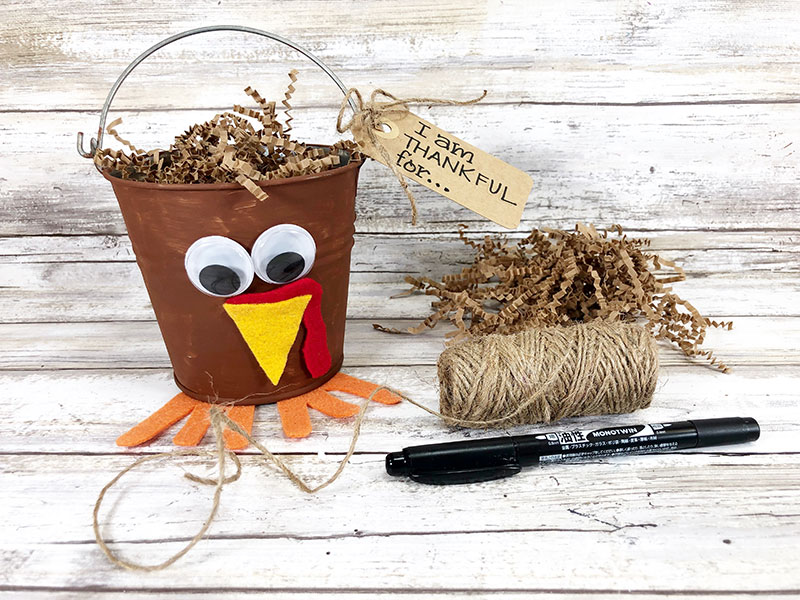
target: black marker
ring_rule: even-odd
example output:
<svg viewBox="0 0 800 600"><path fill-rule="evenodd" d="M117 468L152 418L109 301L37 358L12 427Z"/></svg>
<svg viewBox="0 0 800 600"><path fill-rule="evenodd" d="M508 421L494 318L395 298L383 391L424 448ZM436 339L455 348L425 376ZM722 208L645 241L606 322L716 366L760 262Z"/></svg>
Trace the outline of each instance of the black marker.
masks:
<svg viewBox="0 0 800 600"><path fill-rule="evenodd" d="M444 485L487 481L515 475L521 468L547 462L589 459L633 453L649 453L741 443L757 440L760 434L759 424L752 418L733 418L700 419L671 423L609 427L585 431L580 430L494 438L416 446L386 456L386 473L395 476L407 476L420 483Z"/></svg>

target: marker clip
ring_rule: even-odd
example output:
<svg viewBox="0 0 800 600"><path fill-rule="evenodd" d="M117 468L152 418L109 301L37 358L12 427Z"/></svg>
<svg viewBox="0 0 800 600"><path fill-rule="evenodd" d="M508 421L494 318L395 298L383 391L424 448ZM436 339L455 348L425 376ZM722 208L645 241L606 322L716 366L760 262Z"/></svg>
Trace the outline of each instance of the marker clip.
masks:
<svg viewBox="0 0 800 600"><path fill-rule="evenodd" d="M489 481L510 477L517 474L521 471L521 467L517 462L498 465L481 467L452 471L424 471L421 473L410 473L409 475L412 480L420 483L436 485L451 485Z"/></svg>

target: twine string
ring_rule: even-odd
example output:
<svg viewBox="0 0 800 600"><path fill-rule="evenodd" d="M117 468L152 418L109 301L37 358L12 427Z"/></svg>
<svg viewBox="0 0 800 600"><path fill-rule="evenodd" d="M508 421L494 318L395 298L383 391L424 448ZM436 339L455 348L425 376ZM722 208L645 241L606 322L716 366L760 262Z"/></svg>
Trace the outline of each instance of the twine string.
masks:
<svg viewBox="0 0 800 600"><path fill-rule="evenodd" d="M215 405L210 409L210 420L216 440L216 450L180 450L142 457L116 475L101 491L94 506L93 524L96 541L112 563L131 570L156 571L170 566L192 549L207 532L216 515L223 486L240 479L241 464L236 454L225 449L223 431L225 427L242 436L258 450L260 459L275 465L301 492L313 494L329 486L339 478L353 455L367 411L377 393L387 389L412 405L442 419L448 424L475 428L550 421L570 416L628 412L648 405L655 389L658 371L658 356L655 339L639 325L601 322L565 327L534 330L512 335L491 335L457 345L445 351L439 359L439 376L441 384L440 412L431 408L386 385L378 386L361 404L355 419L349 447L335 470L328 478L317 484L307 481ZM149 461L187 455L217 457L217 478L205 478L186 472L185 477L197 483L214 486L212 506L201 528L183 548L159 564L143 564L124 559L109 548L100 531L98 514L107 492L128 472ZM236 474L225 478L225 457L230 457L236 465Z"/></svg>
<svg viewBox="0 0 800 600"><path fill-rule="evenodd" d="M210 419L216 440L216 449L212 451L196 449L176 450L140 458L120 472L101 489L95 504L93 514L93 528L96 541L107 558L116 565L131 570L151 572L169 567L191 550L206 534L218 511L221 493L224 486L239 479L242 468L238 455L224 448L223 427L227 427L242 436L259 451L261 458L276 465L293 484L304 493L313 494L329 486L339 478L354 453L366 412L374 396L382 390L387 390L399 396L404 400L430 414L441 418L449 424L471 427L490 427L515 416L526 409L528 405L538 401L537 397L533 396L504 418L481 420L459 419L439 412L416 401L399 391L386 385L380 385L364 400L356 417L349 447L333 474L317 485L312 485L294 471L278 456L273 453L215 405L210 411ZM202 484L215 486L211 509L201 528L185 546L169 558L158 564L145 564L122 558L109 547L100 530L99 521L99 512L106 494L125 474L150 461L187 455L217 457L218 478L205 478L189 473L183 474L187 479ZM224 476L225 456L231 457L236 466L236 473L228 478Z"/></svg>
<svg viewBox="0 0 800 600"><path fill-rule="evenodd" d="M173 564L191 550L203 537L208 530L218 511L221 494L224 486L237 480L241 474L241 463L235 454L225 449L221 423L212 419L212 424L216 440L216 451L212 451L196 449L178 450L142 457L121 471L108 483L100 491L93 510L93 529L96 541L107 558L116 565L127 569L150 572L164 569ZM215 486L211 508L207 517L199 530L183 548L161 563L153 564L138 563L122 558L108 546L100 530L99 521L99 512L106 494L124 475L145 463L161 459L187 455L202 456L216 456L218 474L216 479L205 478L189 473L183 475L188 479L203 484ZM236 473L229 478L225 477L225 457L230 456L236 466Z"/></svg>
<svg viewBox="0 0 800 600"><path fill-rule="evenodd" d="M486 90L478 97L464 101L422 97L414 97L401 99L382 89L376 89L371 92L369 100L365 102L360 91L355 88L349 88L341 104L336 123L337 133L343 133L350 130L356 142L361 146L364 140L359 138L364 133L372 147L376 148L384 162L393 172L410 202L412 213L412 224L416 226L418 214L415 197L410 189L403 173L392 158L376 133L382 131L381 126L385 121L402 118L410 112L409 104L417 104L463 106L474 104L485 98L487 94ZM357 111L344 123L344 117L348 110L351 99L356 103ZM379 97L389 99L379 101Z"/></svg>
<svg viewBox="0 0 800 600"><path fill-rule="evenodd" d="M479 427L489 423L508 425L543 423L574 416L631 412L649 405L656 387L658 374L658 353L655 338L638 324L597 321L578 325L532 329L509 335L494 334L476 337L447 348L439 358L440 409L447 420L465 425L467 420L479 423Z"/></svg>

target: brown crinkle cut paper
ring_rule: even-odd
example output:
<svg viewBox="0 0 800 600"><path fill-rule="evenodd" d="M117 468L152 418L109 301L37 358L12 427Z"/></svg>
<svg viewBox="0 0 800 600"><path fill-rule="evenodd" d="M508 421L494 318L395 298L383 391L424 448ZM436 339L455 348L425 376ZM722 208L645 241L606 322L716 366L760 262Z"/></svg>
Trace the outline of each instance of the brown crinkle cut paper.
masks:
<svg viewBox="0 0 800 600"><path fill-rule="evenodd" d="M413 286L409 292L419 291L440 298L432 303L434 311L419 325L404 331L373 325L377 329L393 333L419 333L446 318L458 329L446 335L457 340L474 335L494 333L515 333L529 328L601 320L630 322L643 318L655 338L670 341L690 357L703 357L724 373L729 369L708 350L701 349L708 327L731 328L732 322L718 322L703 317L696 308L673 292L667 284L685 280L684 271L672 262L646 251L650 240L627 238L618 224L599 233L592 225L577 224L574 232L548 229L535 230L516 244L509 243L505 237L493 238L487 235L481 244L468 239L465 234L466 226L460 226L459 234L462 241L476 252L473 264L456 274L445 275L440 282L429 278L408 276L404 279ZM666 266L674 273L658 277L654 274Z"/></svg>
<svg viewBox="0 0 800 600"><path fill-rule="evenodd" d="M281 123L276 115L275 102L268 102L255 90L249 87L244 90L257 105L257 109L234 105L232 112L224 112L201 124L196 124L177 137L168 150L141 150L119 135L116 128L121 122L119 118L108 125L106 131L130 151L102 149L95 154L95 162L100 170L108 170L114 176L124 179L155 183L175 184L194 183L239 183L260 200L268 198L265 190L256 184L260 181L317 173L334 168L351 160L362 158L354 142L343 140L331 146L306 145L290 139L288 133L291 129L291 99L298 73L293 69L289 74L290 82L283 100L285 122Z"/></svg>

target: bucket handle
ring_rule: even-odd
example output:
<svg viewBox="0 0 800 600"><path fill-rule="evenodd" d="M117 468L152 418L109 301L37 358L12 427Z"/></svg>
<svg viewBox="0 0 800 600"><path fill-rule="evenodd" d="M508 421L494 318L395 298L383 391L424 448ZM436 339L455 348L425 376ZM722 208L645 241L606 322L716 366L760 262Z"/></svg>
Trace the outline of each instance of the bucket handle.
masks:
<svg viewBox="0 0 800 600"><path fill-rule="evenodd" d="M176 34L157 43L145 51L130 63L117 79L108 94L101 111L97 137L90 140L90 149L87 153L83 146L84 132L77 132L77 148L80 155L86 158L93 158L98 148L102 147L105 126L110 106L118 90L127 77L139 64L156 51L174 42L184 38L203 33L217 31L235 31L254 34L262 36L285 45L304 55L324 71L340 89L345 96L347 96L347 88L331 69L312 53L292 41L273 33L245 26L231 25L216 25L192 29ZM347 101L353 111L357 112L356 106L352 98Z"/></svg>

